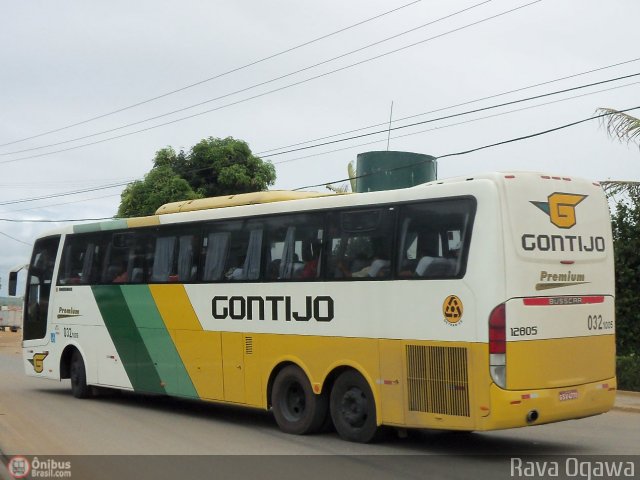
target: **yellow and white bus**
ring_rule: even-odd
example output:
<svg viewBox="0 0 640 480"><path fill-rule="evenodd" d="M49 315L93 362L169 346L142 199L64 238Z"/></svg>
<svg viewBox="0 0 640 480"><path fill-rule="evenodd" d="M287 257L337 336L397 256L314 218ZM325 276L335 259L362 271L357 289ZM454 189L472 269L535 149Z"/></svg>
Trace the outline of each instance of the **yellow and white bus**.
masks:
<svg viewBox="0 0 640 480"><path fill-rule="evenodd" d="M57 380L70 378L73 396L86 398L97 387L170 395L272 410L281 430L295 434L313 433L332 422L341 438L361 442L371 441L382 426L477 431L534 425L601 414L612 407L616 391L613 247L607 203L600 184L570 177L514 172L438 181L407 189L342 195L289 192L266 192L167 204L152 216L69 227L37 239L27 274L23 344L24 366L29 375Z"/></svg>

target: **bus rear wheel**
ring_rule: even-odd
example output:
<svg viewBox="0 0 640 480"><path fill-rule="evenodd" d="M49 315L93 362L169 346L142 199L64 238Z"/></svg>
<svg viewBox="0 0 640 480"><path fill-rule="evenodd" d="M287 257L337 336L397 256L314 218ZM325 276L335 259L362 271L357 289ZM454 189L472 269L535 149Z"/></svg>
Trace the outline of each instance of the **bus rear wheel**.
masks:
<svg viewBox="0 0 640 480"><path fill-rule="evenodd" d="M325 393L318 395L314 394L309 381L303 371L295 365L289 365L279 372L273 384L273 400L272 404L274 415L280 429L287 433L302 435L317 432L323 425L328 413L328 399Z"/></svg>
<svg viewBox="0 0 640 480"><path fill-rule="evenodd" d="M357 371L349 370L341 374L336 380L331 391L330 404L331 417L337 432L345 440L362 443L368 443L379 438L380 430L377 425L375 400L368 383Z"/></svg>
<svg viewBox="0 0 640 480"><path fill-rule="evenodd" d="M86 372L84 362L82 356L79 351L75 350L72 355L70 367L70 371L71 387L73 396L77 398L87 398L91 396L92 392L92 388L86 384Z"/></svg>

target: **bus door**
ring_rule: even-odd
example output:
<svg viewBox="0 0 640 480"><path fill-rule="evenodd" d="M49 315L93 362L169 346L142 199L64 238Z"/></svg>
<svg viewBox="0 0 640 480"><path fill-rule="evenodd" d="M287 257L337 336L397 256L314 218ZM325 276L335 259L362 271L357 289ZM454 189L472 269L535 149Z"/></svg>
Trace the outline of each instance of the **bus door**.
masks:
<svg viewBox="0 0 640 480"><path fill-rule="evenodd" d="M49 303L53 281L54 267L60 241L60 235L39 239L35 244L28 270L25 297L24 321L23 330L23 351L26 372L31 375L36 374L46 373L46 358L50 353L45 347L50 343L47 334L49 313L50 307Z"/></svg>

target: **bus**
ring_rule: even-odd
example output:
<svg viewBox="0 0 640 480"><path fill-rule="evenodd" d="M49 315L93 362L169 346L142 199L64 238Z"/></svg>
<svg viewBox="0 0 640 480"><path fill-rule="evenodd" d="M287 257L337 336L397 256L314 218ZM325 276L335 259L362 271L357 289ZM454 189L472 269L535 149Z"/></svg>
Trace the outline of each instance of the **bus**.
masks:
<svg viewBox="0 0 640 480"><path fill-rule="evenodd" d="M23 335L23 362L27 375L56 380L69 379L74 397L89 397L100 387L188 398L271 410L280 429L291 434L308 434L332 427L347 441L370 442L388 427L484 431L541 424L602 414L612 407L616 391L613 245L609 212L604 192L598 182L534 172L512 172L436 181L405 189L347 194L273 191L172 203L161 207L155 215L70 226L37 238L27 272ZM17 276L11 274L11 291L15 295Z"/></svg>

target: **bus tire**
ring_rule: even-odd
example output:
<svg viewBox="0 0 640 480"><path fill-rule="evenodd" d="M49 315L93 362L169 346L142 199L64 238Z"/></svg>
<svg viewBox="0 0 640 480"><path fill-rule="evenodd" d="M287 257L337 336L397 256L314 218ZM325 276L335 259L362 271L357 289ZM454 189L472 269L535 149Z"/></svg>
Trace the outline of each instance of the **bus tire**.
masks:
<svg viewBox="0 0 640 480"><path fill-rule="evenodd" d="M330 402L330 408L332 420L338 434L345 440L361 443L368 443L378 439L381 431L377 425L375 400L371 389L367 381L357 371L349 370L342 373L336 380L331 391Z"/></svg>
<svg viewBox="0 0 640 480"><path fill-rule="evenodd" d="M315 433L321 428L328 414L328 399L326 393L318 395L314 394L311 385L304 372L298 367L290 364L279 372L273 384L272 405L275 418L279 427L283 432L300 435Z"/></svg>
<svg viewBox="0 0 640 480"><path fill-rule="evenodd" d="M92 393L92 388L86 384L86 372L84 362L82 356L78 350L74 350L71 360L70 369L71 388L73 396L77 398L86 398L90 397Z"/></svg>

